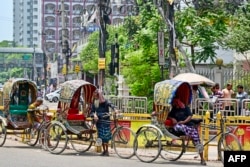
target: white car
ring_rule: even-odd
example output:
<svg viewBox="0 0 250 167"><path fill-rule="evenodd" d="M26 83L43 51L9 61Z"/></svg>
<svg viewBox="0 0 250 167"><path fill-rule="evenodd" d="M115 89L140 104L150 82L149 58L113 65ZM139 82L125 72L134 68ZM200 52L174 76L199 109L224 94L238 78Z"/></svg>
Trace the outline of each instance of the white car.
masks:
<svg viewBox="0 0 250 167"><path fill-rule="evenodd" d="M50 93L45 96L45 100L48 100L50 102L58 102L60 95L60 93L61 89L59 89L55 90L55 91Z"/></svg>

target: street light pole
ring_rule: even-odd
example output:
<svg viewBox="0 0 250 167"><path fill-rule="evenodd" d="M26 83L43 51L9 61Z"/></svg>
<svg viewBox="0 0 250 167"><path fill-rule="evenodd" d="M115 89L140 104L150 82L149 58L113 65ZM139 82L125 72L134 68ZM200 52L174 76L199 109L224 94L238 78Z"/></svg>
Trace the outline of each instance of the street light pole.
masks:
<svg viewBox="0 0 250 167"><path fill-rule="evenodd" d="M70 52L69 45L66 32L67 29L66 28L65 15L64 0L61 0L61 13L62 29L62 53L63 57L65 60L66 67L65 80L66 82L68 79L68 73L69 69L68 71L69 61L69 57L71 53Z"/></svg>
<svg viewBox="0 0 250 167"><path fill-rule="evenodd" d="M36 45L34 43L33 46L33 81L36 81L37 76L36 63L36 53L35 49Z"/></svg>

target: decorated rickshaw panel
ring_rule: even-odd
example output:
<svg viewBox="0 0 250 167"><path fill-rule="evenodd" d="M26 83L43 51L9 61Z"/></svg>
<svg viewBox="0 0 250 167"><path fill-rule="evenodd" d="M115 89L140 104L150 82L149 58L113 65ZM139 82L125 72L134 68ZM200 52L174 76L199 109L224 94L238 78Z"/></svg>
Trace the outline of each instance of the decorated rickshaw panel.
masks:
<svg viewBox="0 0 250 167"><path fill-rule="evenodd" d="M9 105L13 104L14 105L28 105L36 100L37 96L37 87L35 83L29 80L21 78L17 78L19 79L11 79L6 82L3 87L3 94L4 106L4 110L7 111L9 110ZM18 101L17 99L18 96Z"/></svg>
<svg viewBox="0 0 250 167"><path fill-rule="evenodd" d="M178 96L178 97L181 101L187 105L191 103L192 97L192 91L191 87L188 83L179 81L171 80L164 80L166 81L159 82L155 85L154 94L154 103L157 105L166 106L170 106L174 97Z"/></svg>

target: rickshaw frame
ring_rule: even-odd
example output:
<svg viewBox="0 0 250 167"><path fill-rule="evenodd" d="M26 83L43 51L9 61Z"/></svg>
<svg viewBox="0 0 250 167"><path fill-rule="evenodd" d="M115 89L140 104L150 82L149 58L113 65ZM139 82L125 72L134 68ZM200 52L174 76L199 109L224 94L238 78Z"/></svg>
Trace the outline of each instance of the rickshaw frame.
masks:
<svg viewBox="0 0 250 167"><path fill-rule="evenodd" d="M36 100L37 96L37 88L36 84L32 81L28 79L22 78L14 78L16 79L11 79L6 82L3 87L3 93L2 97L4 108L2 112L2 115L0 115L0 128L1 126L0 146L3 146L6 140L7 133L8 134L21 134L25 136L30 136L30 126L27 120L27 112L28 106ZM28 141L27 143L28 145L33 146L37 143L39 135L36 135L34 141ZM13 132L8 131L8 133L7 130L13 130ZM31 127L34 128L36 127Z"/></svg>
<svg viewBox="0 0 250 167"><path fill-rule="evenodd" d="M157 159L160 155L164 159L172 161L176 161L189 149L196 148L194 147L188 145L189 141L191 140L189 136L185 136L185 134L178 135L169 131L173 127L166 126L167 117L171 109L172 100L176 96L186 105L190 105L192 98L192 91L191 87L188 83L179 81L171 80L166 80L161 82L160 82L155 85L154 100L154 114L152 114L152 123L142 126L137 130L136 135L134 142L134 148L135 154L140 161L145 162L152 162ZM237 138L234 134L229 131L224 131L223 128L220 134L216 136L220 136L218 147L218 152L223 163L222 151L223 151L221 146L225 143L227 137L233 138L237 146L237 150L241 150L241 146ZM149 149L150 153L143 154L140 152L146 152L144 151ZM223 120L220 125L220 129L224 124ZM210 140L203 145L206 145L213 140ZM206 127L208 125L202 125ZM143 151L139 150L143 149ZM233 142L230 143L233 144Z"/></svg>
<svg viewBox="0 0 250 167"><path fill-rule="evenodd" d="M63 152L68 146L67 145L69 141L75 151L82 153L88 151L94 142L93 135L96 131L92 129L94 128L88 122L87 118L89 115L90 109L92 102L92 97L94 92L97 88L92 84L86 81L82 80L72 80L64 82L61 86L61 90L60 97L58 104L57 115L56 120L51 121L51 125L47 128L46 133L47 138L53 143L50 147L47 142L46 144L47 150L53 154L59 154ZM84 101L84 105L83 110L85 111L80 111L79 108L80 96L83 96ZM75 146L81 145L80 149ZM76 143L73 142L76 141Z"/></svg>

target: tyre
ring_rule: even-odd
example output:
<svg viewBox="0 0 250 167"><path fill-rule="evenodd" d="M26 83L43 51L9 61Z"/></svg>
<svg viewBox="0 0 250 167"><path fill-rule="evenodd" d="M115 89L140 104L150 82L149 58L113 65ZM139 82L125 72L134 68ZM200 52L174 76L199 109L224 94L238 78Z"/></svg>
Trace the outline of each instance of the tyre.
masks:
<svg viewBox="0 0 250 167"><path fill-rule="evenodd" d="M33 128L29 129L29 128L25 130L26 134L27 144L30 146L35 146L37 144L39 136L39 130L37 128Z"/></svg>
<svg viewBox="0 0 250 167"><path fill-rule="evenodd" d="M161 156L163 159L171 161L175 161L179 159L183 154L185 150L185 146L184 141L183 139L176 139L166 138L166 139L162 145Z"/></svg>
<svg viewBox="0 0 250 167"><path fill-rule="evenodd" d="M1 148L4 144L6 140L7 132L6 128L3 123L1 119L0 120L0 146Z"/></svg>
<svg viewBox="0 0 250 167"><path fill-rule="evenodd" d="M54 103L58 102L58 98L57 97L53 97L52 100L52 102L56 102Z"/></svg>
<svg viewBox="0 0 250 167"><path fill-rule="evenodd" d="M121 158L127 159L131 158L134 154L133 143L134 138L135 140L135 134L131 129L126 127L123 127L119 129L113 134L112 141L112 143L116 154Z"/></svg>
<svg viewBox="0 0 250 167"><path fill-rule="evenodd" d="M145 130L141 130L136 136L134 142L134 146L133 144L135 154L138 159L143 162L148 162L146 163L152 162L158 158L160 154L161 150L161 144L160 135L158 131L154 129L143 129Z"/></svg>
<svg viewBox="0 0 250 167"><path fill-rule="evenodd" d="M238 139L235 135L231 133L226 133L228 134L221 135L221 136L218 143L218 154L219 158L222 162L224 165L224 151L241 151L242 149L241 145Z"/></svg>
<svg viewBox="0 0 250 167"><path fill-rule="evenodd" d="M45 143L46 148L50 153L55 154L59 154L63 152L66 148L67 147L68 139L67 134L63 127L62 126L64 125L53 123L55 124L50 124L45 132L45 140L46 138Z"/></svg>
<svg viewBox="0 0 250 167"><path fill-rule="evenodd" d="M93 141L93 133L91 132L87 132L79 135L72 135L70 139L70 142L74 150L80 153L82 153L88 151L91 147L93 143L94 139Z"/></svg>

